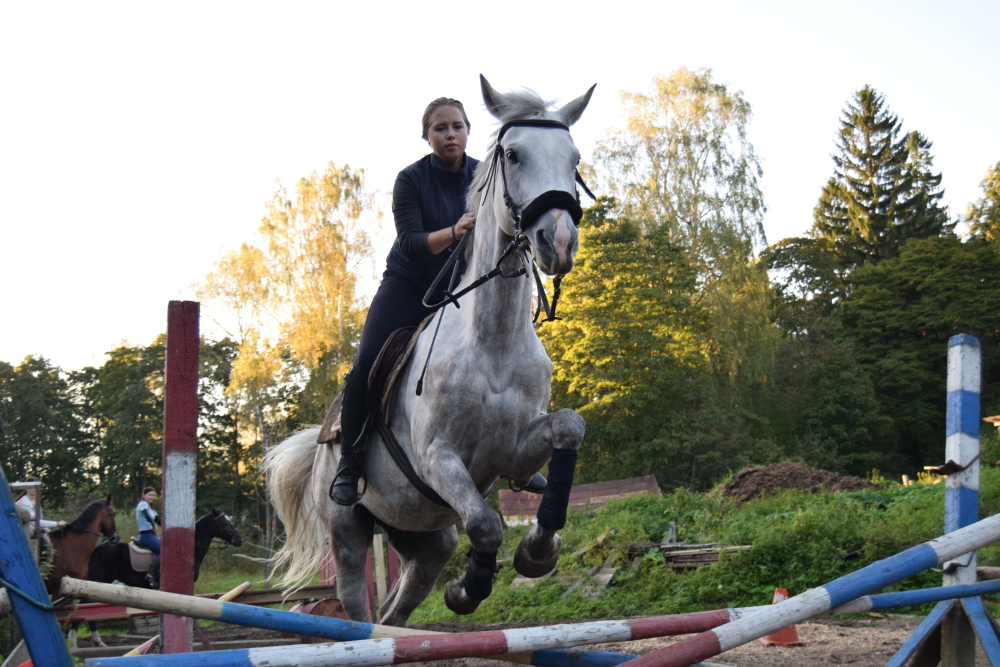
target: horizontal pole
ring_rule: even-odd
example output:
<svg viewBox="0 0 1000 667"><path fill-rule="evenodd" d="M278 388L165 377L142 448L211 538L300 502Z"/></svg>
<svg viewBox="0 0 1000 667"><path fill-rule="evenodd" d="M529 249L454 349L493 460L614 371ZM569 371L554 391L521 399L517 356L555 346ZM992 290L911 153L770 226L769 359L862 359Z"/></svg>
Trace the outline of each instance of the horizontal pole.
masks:
<svg viewBox="0 0 1000 667"><path fill-rule="evenodd" d="M650 653L629 663L631 667L685 667L802 621L839 607L853 600L937 565L981 548L1000 540L1000 513L867 566L857 571L770 607L742 617L727 624Z"/></svg>
<svg viewBox="0 0 1000 667"><path fill-rule="evenodd" d="M839 615L877 611L920 605L954 599L976 597L1000 593L1000 580L963 585L956 585L881 594L862 597L832 610L829 615Z"/></svg>
<svg viewBox="0 0 1000 667"><path fill-rule="evenodd" d="M427 656L464 657L524 653L518 656L506 655L511 661L532 664L556 664L571 657L550 653L551 649L611 641L625 641L696 632L726 623L740 616L745 610L731 609L618 621L603 621L501 631L449 634L353 622L269 609L264 610L239 604L64 578L62 593L166 613L344 641L353 641L343 659L352 662L359 653L374 651L380 656L388 644L370 644L383 638L393 638L392 650L395 662L408 662L441 658ZM574 654L573 664L582 665L580 654ZM331 665L340 664L337 658L332 658ZM102 661L101 665L118 664ZM605 660L593 664L607 664Z"/></svg>

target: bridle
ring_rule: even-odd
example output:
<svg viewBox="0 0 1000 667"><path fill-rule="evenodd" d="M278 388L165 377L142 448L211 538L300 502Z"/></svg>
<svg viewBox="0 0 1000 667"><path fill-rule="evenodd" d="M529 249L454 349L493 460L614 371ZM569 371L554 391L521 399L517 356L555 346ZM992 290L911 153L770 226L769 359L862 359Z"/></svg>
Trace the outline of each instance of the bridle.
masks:
<svg viewBox="0 0 1000 667"><path fill-rule="evenodd" d="M506 174L507 155L501 140L511 127L534 127L570 130L567 124L557 120L545 119L525 119L506 122L498 131L489 169L484 184L476 191L482 193L480 207L484 206L496 183L498 164L503 191L503 200L515 224L515 235L496 261L494 268L482 275L457 293L452 292L458 276L458 263L470 234L464 235L422 298L423 306L433 310L452 302L459 309L458 299L496 277L516 278L528 273L530 266L538 296L538 301L532 321L537 324L542 309L547 314L542 323L560 319L555 314L561 291L561 274L553 278L553 298L550 306L542 281L533 257L528 251L530 241L522 229L531 225L544 213L553 208L562 208L568 212L577 226L583 216L578 192L574 195L565 191L551 190L538 195L518 212L509 192ZM416 395L422 395L423 380L443 317L443 311L437 322L421 375L416 386ZM428 302L450 269L451 274L443 299L434 304ZM501 263L512 254L516 254L522 266L508 274L504 274ZM575 180L592 200L597 200L576 168Z"/></svg>
<svg viewBox="0 0 1000 667"><path fill-rule="evenodd" d="M498 163L502 182L504 204L508 208L515 223L516 232L520 233L522 229L522 220L526 220L525 225L529 226L543 213L550 208L559 207L568 211L577 225L583 215L578 194L575 197L564 191L547 191L529 202L519 214L509 193L506 175L506 165L508 160L502 140L507 131L513 127L531 127L554 128L570 131L569 126L561 121L546 119L525 119L506 122L498 132L489 170L485 181L478 191L485 192L481 199L481 206L485 204L491 189L495 186ZM596 199L583 180L578 170L575 170L575 180L592 199Z"/></svg>
<svg viewBox="0 0 1000 667"><path fill-rule="evenodd" d="M544 213L553 208L562 208L568 212L576 225L580 222L582 211L578 193L574 195L562 190L551 190L538 195L519 212L510 195L506 175L506 165L508 160L501 140L511 127L536 127L560 129L569 132L569 126L561 121L546 119L526 119L507 122L498 131L490 166L484 183L477 191L482 193L480 207L484 206L495 185L498 165L503 191L503 200L515 224L515 235L497 260L493 269L479 277L468 286L457 293L452 292L458 269L457 263L469 235L465 234L425 294L422 303L426 308L435 309L452 302L458 309L458 299L495 277L515 278L527 274L530 266L540 298L532 322L537 322L541 310L545 309L546 317L542 322L557 320L555 313L561 290L561 275L553 279L554 286L553 299L550 307L534 258L526 251L530 243L522 228L532 225ZM450 268L451 274L448 287L444 292L444 298L436 303L427 303L438 288ZM517 255L521 263L521 267L505 275L500 264L513 253ZM579 171L575 169L575 180L592 199L596 199L584 181Z"/></svg>

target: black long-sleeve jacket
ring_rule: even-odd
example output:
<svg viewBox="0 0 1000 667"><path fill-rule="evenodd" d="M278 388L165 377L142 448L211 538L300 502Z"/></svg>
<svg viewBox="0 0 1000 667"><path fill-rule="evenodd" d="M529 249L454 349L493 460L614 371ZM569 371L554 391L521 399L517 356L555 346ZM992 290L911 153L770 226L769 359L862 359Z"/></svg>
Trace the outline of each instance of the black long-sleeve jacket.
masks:
<svg viewBox="0 0 1000 667"><path fill-rule="evenodd" d="M387 257L387 270L412 281L424 291L428 288L449 257L450 249L435 255L427 248L427 235L431 232L452 227L466 211L466 193L480 162L466 155L461 170L453 172L443 168L432 153L405 168L398 174L393 190L392 209L397 233L397 237Z"/></svg>

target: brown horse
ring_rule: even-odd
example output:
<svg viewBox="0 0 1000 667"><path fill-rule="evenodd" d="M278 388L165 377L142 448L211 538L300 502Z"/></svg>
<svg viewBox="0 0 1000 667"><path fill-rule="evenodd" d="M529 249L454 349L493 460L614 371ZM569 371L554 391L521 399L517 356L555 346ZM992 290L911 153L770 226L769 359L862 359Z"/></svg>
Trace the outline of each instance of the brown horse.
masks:
<svg viewBox="0 0 1000 667"><path fill-rule="evenodd" d="M112 506L112 499L110 494L107 498L93 501L75 520L64 527L49 533L50 545L46 545L43 550L43 564L47 559L49 549L55 550L52 556L52 564L45 581L47 590L51 596L58 596L62 578L66 576L81 579L86 579L90 558L101 537L107 538L109 542L116 543L119 538L114 520L115 512Z"/></svg>

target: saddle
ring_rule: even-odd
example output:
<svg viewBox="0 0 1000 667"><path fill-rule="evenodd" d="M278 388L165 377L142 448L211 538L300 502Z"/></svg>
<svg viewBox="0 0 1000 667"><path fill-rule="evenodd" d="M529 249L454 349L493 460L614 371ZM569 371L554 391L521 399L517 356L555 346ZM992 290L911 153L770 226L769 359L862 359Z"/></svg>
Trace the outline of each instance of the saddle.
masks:
<svg viewBox="0 0 1000 667"><path fill-rule="evenodd" d="M362 433L361 443L371 427L374 415L381 412L386 423L391 422L391 413L398 390L398 380L410 359L420 333L426 328L436 313L427 316L418 326L399 328L391 334L382 348L373 365L368 377L367 408L369 416ZM319 444L340 443L343 391L334 398L329 408L317 438Z"/></svg>
<svg viewBox="0 0 1000 667"><path fill-rule="evenodd" d="M148 572L152 564L155 555L151 550L147 549L139 544L136 537L132 536L129 545L129 553L132 569L141 573Z"/></svg>

